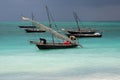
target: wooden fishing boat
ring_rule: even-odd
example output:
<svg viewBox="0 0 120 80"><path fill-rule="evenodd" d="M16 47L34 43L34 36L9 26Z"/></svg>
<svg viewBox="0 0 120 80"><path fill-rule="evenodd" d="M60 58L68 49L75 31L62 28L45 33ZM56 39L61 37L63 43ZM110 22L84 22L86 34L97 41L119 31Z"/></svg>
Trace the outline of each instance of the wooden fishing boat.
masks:
<svg viewBox="0 0 120 80"><path fill-rule="evenodd" d="M34 41L30 41L30 43L36 44L36 46L40 49L61 49L74 48L78 46L78 44L74 44L76 43L72 44L58 43L48 43L42 44L44 43Z"/></svg>
<svg viewBox="0 0 120 80"><path fill-rule="evenodd" d="M82 47L82 45L78 44L72 37L71 39L59 33L53 29L51 27L50 15L49 15L47 6L46 5L46 9L48 17L49 23L49 27L48 27L33 20L28 18L22 17L23 20L26 20L31 22L36 26L39 28L50 32L51 35L52 33L52 43L48 43L45 38L44 40L43 38L41 39L40 37L40 42L32 41L29 42L32 43L36 45L39 49L63 49L70 48L74 48L78 46ZM65 41L67 41L67 43L63 43L65 42L61 43L55 42L53 36L57 36L56 37Z"/></svg>
<svg viewBox="0 0 120 80"><path fill-rule="evenodd" d="M24 30L28 33L34 33L39 32L37 33L45 32L45 30L41 30L36 28L29 28Z"/></svg>
<svg viewBox="0 0 120 80"><path fill-rule="evenodd" d="M19 26L19 28L23 28L26 29L31 28L29 29L33 28L33 29L37 27L33 25L33 24L31 25L25 25ZM34 20L34 16L33 13L31 14L32 20Z"/></svg>
<svg viewBox="0 0 120 80"><path fill-rule="evenodd" d="M79 25L80 18L79 20L79 18L75 12L73 12L73 14L77 27L77 29L75 29L67 30L68 33L73 34L93 34L97 31L99 30L91 29L92 28L85 29L81 29Z"/></svg>

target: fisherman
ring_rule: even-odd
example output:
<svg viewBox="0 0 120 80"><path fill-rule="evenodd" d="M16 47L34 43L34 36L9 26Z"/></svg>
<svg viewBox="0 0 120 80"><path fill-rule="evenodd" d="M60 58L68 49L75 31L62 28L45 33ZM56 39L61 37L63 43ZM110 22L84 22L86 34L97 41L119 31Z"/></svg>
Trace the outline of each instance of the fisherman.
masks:
<svg viewBox="0 0 120 80"><path fill-rule="evenodd" d="M72 40L76 40L75 36L71 35L70 38ZM71 44L71 42L67 41L65 41L64 44Z"/></svg>
<svg viewBox="0 0 120 80"><path fill-rule="evenodd" d="M46 39L42 38L40 38L40 43L46 44Z"/></svg>
<svg viewBox="0 0 120 80"><path fill-rule="evenodd" d="M75 36L71 35L70 38L72 40L76 40Z"/></svg>

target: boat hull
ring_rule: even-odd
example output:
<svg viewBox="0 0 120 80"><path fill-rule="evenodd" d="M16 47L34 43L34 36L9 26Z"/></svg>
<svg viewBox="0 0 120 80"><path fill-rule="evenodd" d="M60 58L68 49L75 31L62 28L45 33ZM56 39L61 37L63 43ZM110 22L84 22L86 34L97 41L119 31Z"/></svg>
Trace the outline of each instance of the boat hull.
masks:
<svg viewBox="0 0 120 80"><path fill-rule="evenodd" d="M74 48L78 46L77 44L66 44L68 45L61 43L63 44L36 44L36 46L40 49L63 49L70 48Z"/></svg>
<svg viewBox="0 0 120 80"><path fill-rule="evenodd" d="M90 37L102 37L102 34L97 35L93 34L69 34L69 33L65 35L70 36L72 36L70 35L77 37L81 37L79 38L84 37L84 38L87 37L85 38Z"/></svg>
<svg viewBox="0 0 120 80"><path fill-rule="evenodd" d="M36 26L19 26L19 28L36 28Z"/></svg>
<svg viewBox="0 0 120 80"><path fill-rule="evenodd" d="M75 31L69 31L71 30L67 31L68 33L73 34L93 34L97 31L91 30L87 30Z"/></svg>
<svg viewBox="0 0 120 80"><path fill-rule="evenodd" d="M29 29L25 29L25 31L28 33L32 33L39 32L37 33L41 32L45 32L45 30L35 29L31 29L33 28Z"/></svg>

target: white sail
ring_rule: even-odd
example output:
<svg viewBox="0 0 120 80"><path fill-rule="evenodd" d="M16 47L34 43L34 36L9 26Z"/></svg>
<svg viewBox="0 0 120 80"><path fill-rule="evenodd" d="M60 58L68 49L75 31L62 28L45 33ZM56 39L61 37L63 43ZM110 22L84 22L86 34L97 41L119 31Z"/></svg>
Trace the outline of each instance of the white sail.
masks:
<svg viewBox="0 0 120 80"><path fill-rule="evenodd" d="M22 17L23 20L26 20L31 22L36 26L44 30L49 31L54 35L59 38L63 40L64 40L68 41L72 43L76 43L77 42L73 41L69 38L63 35L62 35L54 30L48 27L37 22L33 20L28 18Z"/></svg>

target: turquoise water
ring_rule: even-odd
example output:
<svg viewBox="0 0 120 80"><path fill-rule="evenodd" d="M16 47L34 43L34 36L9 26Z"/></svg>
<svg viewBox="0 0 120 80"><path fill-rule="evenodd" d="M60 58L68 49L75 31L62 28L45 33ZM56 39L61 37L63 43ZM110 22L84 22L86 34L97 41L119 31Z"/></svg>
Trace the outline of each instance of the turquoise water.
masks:
<svg viewBox="0 0 120 80"><path fill-rule="evenodd" d="M28 25L31 23L23 22L0 22L0 80L120 80L120 22L84 22L80 25L84 28L92 28L100 30L104 33L102 38L80 38L79 41L84 47L84 48L77 47L77 48L69 49L65 49L45 50L40 50L34 45L29 43L30 40L34 40L38 41L40 37L45 37L50 40L50 35L47 33L27 33L23 30L25 29L21 29L17 26L22 25ZM60 31L60 28L68 28L75 27L75 23L73 22L58 22L56 23L60 26L59 29ZM42 23L45 24L47 23Z"/></svg>

